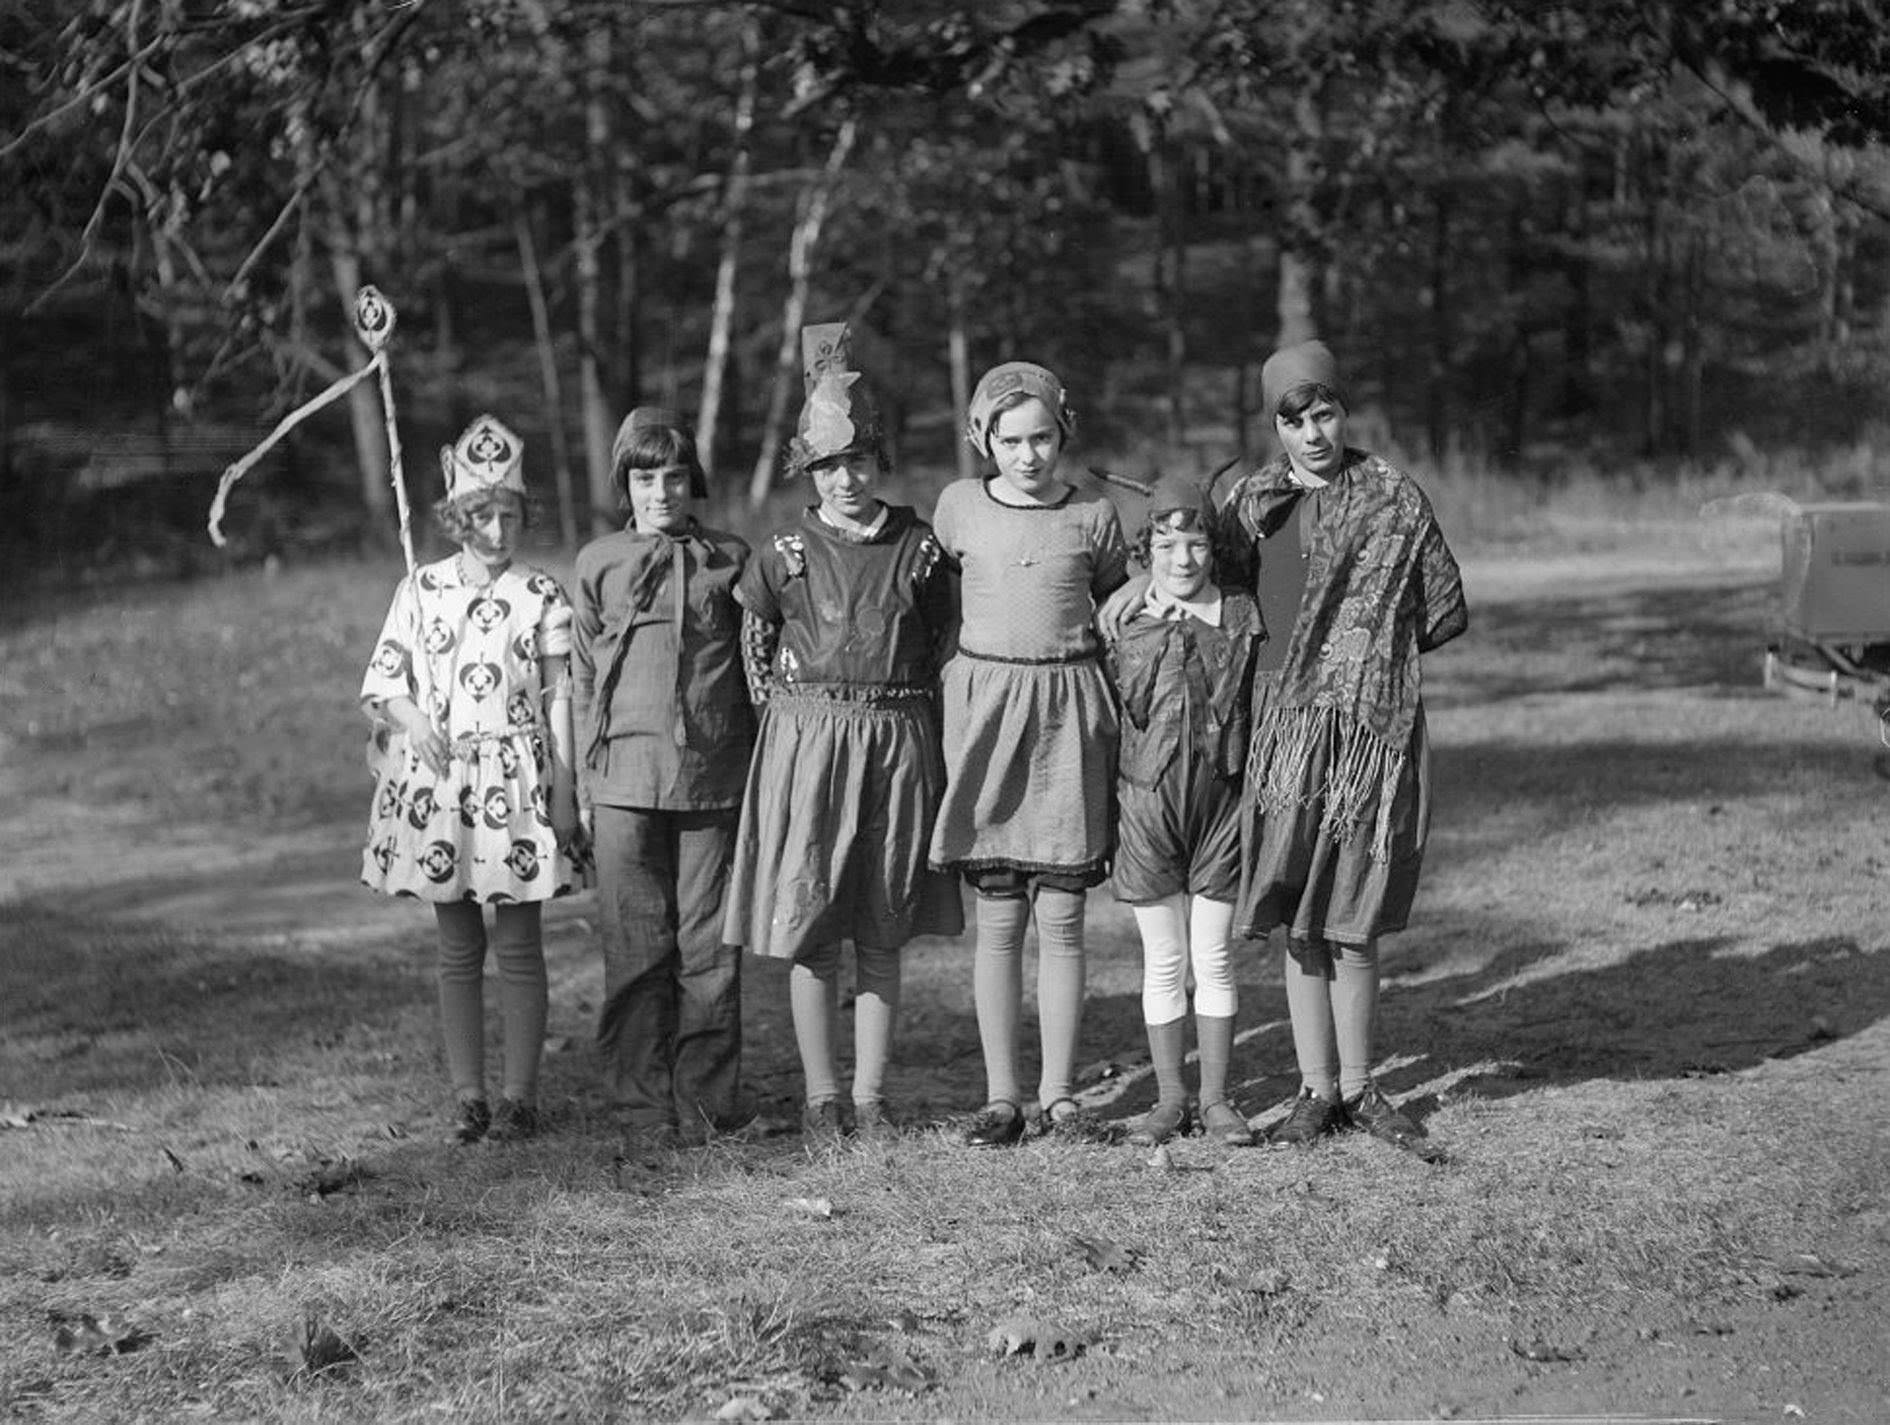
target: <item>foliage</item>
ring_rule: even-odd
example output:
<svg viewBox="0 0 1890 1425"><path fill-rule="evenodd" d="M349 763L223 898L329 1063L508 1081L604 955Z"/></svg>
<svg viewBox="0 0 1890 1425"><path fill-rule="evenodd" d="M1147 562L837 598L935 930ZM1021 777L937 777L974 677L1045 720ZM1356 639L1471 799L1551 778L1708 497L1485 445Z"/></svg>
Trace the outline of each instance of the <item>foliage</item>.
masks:
<svg viewBox="0 0 1890 1425"><path fill-rule="evenodd" d="M759 444L798 202L844 121L861 127L814 277L810 313L856 321L909 455L943 462L955 424L945 350L959 342L975 364L1026 350L1061 365L1105 434L1139 433L1150 463L1212 464L1265 438L1251 407L1251 370L1280 335L1316 329L1341 346L1358 403L1408 443L1533 468L1564 449L1702 456L1727 439L1806 439L1792 405L1814 399L1836 443L1879 418L1890 357L1889 40L1865 0L1777 0L1739 5L1408 0L1076 0L1036 6L909 0L887 5L585 0L252 0L213 6L178 0L21 0L0 16L0 223L0 302L7 324L2 485L37 508L68 501L86 462L69 455L75 421L147 435L175 480L198 479L190 432L203 423L257 427L351 364L338 281L355 270L401 305L402 414L423 450L482 405L511 407L532 446L579 415L545 406L541 364L600 363L581 419L606 422L636 399L689 405L697 393L731 192L740 34L756 26L762 59L739 249L726 399L734 463ZM292 451L297 500L350 484L338 430L311 429ZM534 361L518 244L521 219L537 235L553 319L552 350Z"/></svg>

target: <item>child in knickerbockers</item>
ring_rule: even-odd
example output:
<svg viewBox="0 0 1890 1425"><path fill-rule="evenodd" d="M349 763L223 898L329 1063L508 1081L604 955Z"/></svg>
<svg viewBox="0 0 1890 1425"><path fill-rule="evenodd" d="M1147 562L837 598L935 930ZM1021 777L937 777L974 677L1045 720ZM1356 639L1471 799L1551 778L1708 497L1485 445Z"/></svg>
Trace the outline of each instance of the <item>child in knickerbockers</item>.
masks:
<svg viewBox="0 0 1890 1425"><path fill-rule="evenodd" d="M931 529L909 507L884 504L873 492L889 466L873 400L851 364L847 327L828 323L801 332L808 395L786 461L791 474L808 474L819 501L754 554L736 592L744 610L743 655L761 723L741 817L724 937L759 954L791 959L790 1004L807 1089L802 1128L809 1142L832 1142L849 1133L879 1139L897 1130L882 1093L899 998L902 947L916 934L957 935L965 925L956 881L926 864L927 847L945 778L935 703L939 658L954 621L949 576ZM841 941L853 941L857 981L851 1097L841 1095L835 1057Z"/></svg>
<svg viewBox="0 0 1890 1425"><path fill-rule="evenodd" d="M625 417L612 446L612 475L630 517L624 530L597 539L579 551L575 572L576 726L597 865L605 986L597 1033L607 1090L635 1148L673 1147L740 1123L740 952L721 941L722 907L755 726L741 665L735 588L750 554L741 538L700 525L692 508L708 491L692 437L674 411L640 407Z"/></svg>
<svg viewBox="0 0 1890 1425"><path fill-rule="evenodd" d="M960 644L942 677L947 787L932 840L932 863L962 872L976 891L974 997L987 1076L987 1102L971 1123L965 1141L976 1148L1015 1144L1026 1131L1018 1065L1023 940L1034 907L1037 930L1041 1122L1047 1131L1083 1133L1088 1119L1071 1095L1085 986L1084 896L1107 875L1118 720L1092 625L1093 607L1127 577L1127 547L1111 501L1067 483L1057 471L1074 420L1061 380L1040 365L1010 361L983 375L969 405L968 440L996 466L994 477L957 480L942 491L934 512L934 531L962 577Z"/></svg>
<svg viewBox="0 0 1890 1425"><path fill-rule="evenodd" d="M555 579L512 558L528 518L519 438L487 414L441 453L447 491L435 514L459 551L412 573L398 586L362 687L362 704L381 725L376 789L361 877L371 889L432 902L439 931L438 991L446 1059L458 1105L453 1135L457 1142L528 1137L537 1129L536 1087L547 1013L547 978L540 924L541 904L580 885L569 672L572 607ZM489 1110L485 1081L483 975L487 944L484 904L492 904L504 1051L502 1095L496 1112Z"/></svg>
<svg viewBox="0 0 1890 1425"><path fill-rule="evenodd" d="M1188 977L1192 967L1200 1088L1198 1106L1202 1130L1227 1146L1250 1146L1253 1134L1226 1094L1237 1003L1229 943L1240 874L1239 792L1247 749L1249 692L1255 653L1266 637L1252 595L1216 583L1214 510L1207 491L1183 480L1167 477L1156 484L1135 549L1150 572L1148 599L1120 628L1108 658L1121 702L1117 847L1113 869L1114 894L1131 906L1144 947L1143 1007L1159 1099L1128 1133L1131 1143L1154 1146L1188 1130L1194 1120L1183 1079Z"/></svg>

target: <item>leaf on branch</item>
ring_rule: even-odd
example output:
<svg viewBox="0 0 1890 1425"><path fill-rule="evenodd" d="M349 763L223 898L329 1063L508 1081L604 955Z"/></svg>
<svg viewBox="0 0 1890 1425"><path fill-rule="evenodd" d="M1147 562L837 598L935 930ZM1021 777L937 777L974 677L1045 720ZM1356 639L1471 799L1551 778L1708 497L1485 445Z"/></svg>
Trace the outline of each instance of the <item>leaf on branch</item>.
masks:
<svg viewBox="0 0 1890 1425"><path fill-rule="evenodd" d="M1102 1237L1090 1238L1072 1234L1070 1240L1080 1250L1091 1267L1107 1272L1126 1273L1136 1270L1143 1256L1141 1251Z"/></svg>
<svg viewBox="0 0 1890 1425"><path fill-rule="evenodd" d="M990 1350L1004 1357L1028 1355L1040 1363L1069 1361L1082 1354L1088 1345L1086 1336L1044 1319L1030 1316L1014 1316L1001 1321L988 1333L987 1342Z"/></svg>

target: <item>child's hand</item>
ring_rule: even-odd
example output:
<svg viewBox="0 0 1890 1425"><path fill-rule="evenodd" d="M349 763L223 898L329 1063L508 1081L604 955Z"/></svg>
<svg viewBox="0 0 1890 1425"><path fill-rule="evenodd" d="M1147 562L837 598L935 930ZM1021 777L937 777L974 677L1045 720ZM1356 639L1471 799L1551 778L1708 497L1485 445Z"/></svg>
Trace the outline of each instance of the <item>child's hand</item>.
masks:
<svg viewBox="0 0 1890 1425"><path fill-rule="evenodd" d="M560 798L554 797L550 815L555 838L559 848L568 855L575 857L579 849L588 841L587 828L574 799L567 797Z"/></svg>
<svg viewBox="0 0 1890 1425"><path fill-rule="evenodd" d="M1113 643L1120 637L1123 628L1146 603L1151 581L1147 575L1138 575L1131 578L1108 597L1097 611L1095 621L1098 633L1105 641Z"/></svg>
<svg viewBox="0 0 1890 1425"><path fill-rule="evenodd" d="M412 751L435 776L444 776L450 767L451 751L449 743L417 707L409 704L399 718Z"/></svg>

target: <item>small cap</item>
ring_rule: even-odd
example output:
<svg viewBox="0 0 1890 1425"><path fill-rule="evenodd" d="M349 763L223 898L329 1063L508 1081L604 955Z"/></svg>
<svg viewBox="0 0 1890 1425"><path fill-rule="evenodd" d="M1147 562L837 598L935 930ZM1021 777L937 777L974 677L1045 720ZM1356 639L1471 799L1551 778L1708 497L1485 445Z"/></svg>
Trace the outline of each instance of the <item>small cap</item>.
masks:
<svg viewBox="0 0 1890 1425"><path fill-rule="evenodd" d="M1311 340L1276 350L1262 366L1263 407L1269 421L1276 416L1284 399L1298 388L1310 384L1322 385L1343 399L1335 356L1323 341Z"/></svg>

